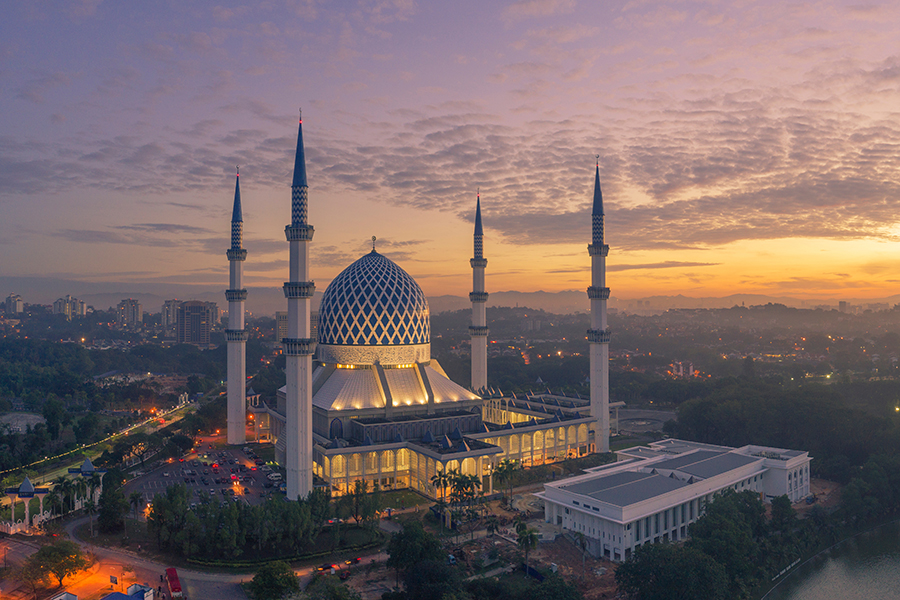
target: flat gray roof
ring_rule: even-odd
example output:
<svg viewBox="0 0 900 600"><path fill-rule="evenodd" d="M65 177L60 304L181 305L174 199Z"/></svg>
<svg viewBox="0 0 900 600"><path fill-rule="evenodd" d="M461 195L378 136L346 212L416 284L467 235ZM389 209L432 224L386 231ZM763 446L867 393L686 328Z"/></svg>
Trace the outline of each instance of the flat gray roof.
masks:
<svg viewBox="0 0 900 600"><path fill-rule="evenodd" d="M668 459L652 465L652 468L674 470L680 470L685 466L693 464L723 455L725 452L719 451L701 450L699 451L681 455Z"/></svg>
<svg viewBox="0 0 900 600"><path fill-rule="evenodd" d="M627 471L593 479L563 487L561 489L619 507L623 507L656 497L686 486L686 482L660 475L633 471Z"/></svg>
<svg viewBox="0 0 900 600"><path fill-rule="evenodd" d="M680 471L688 474L706 479L761 460L759 457L749 457L734 453L726 453L721 455L683 467Z"/></svg>

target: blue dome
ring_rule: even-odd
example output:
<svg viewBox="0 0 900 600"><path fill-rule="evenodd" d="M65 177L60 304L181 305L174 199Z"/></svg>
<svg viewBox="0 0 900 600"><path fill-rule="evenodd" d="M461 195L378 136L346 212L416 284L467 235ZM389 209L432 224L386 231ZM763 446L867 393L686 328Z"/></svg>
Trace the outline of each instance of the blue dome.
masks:
<svg viewBox="0 0 900 600"><path fill-rule="evenodd" d="M430 338L429 308L424 293L412 277L392 261L373 250L342 271L328 286L323 296L319 310L317 343L329 345L362 346L428 345Z"/></svg>

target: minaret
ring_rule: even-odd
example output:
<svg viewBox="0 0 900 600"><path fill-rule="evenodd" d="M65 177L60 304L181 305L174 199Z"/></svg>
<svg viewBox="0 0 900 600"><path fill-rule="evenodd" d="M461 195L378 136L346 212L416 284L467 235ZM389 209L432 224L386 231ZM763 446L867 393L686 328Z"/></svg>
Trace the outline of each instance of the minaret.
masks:
<svg viewBox="0 0 900 600"><path fill-rule="evenodd" d="M586 290L591 303L591 328L587 332L590 349L590 415L596 420L595 431L595 449L599 452L608 452L610 428L609 415L609 351L610 333L607 323L607 302L611 291L606 285L606 258L610 249L604 240L604 215L599 175L599 156L595 174L592 216L592 242L588 247L592 265L592 275L591 286Z"/></svg>
<svg viewBox="0 0 900 600"><path fill-rule="evenodd" d="M291 192L291 223L284 229L290 250L289 269L289 281L284 283L283 290L288 303L288 337L281 340L286 358L286 422L285 427L286 451L286 495L289 500L305 499L312 490L312 378L311 301L315 287L313 282L309 280L309 245L314 235L314 228L308 224L308 192L302 131L302 115L299 127Z"/></svg>
<svg viewBox="0 0 900 600"><path fill-rule="evenodd" d="M226 331L227 351L227 444L245 444L246 414L246 341L248 336L244 326L244 302L247 296L247 290L242 288L242 276L243 264L247 256L247 250L242 248L243 224L238 170L236 178L231 231L231 246L227 253L227 257L230 263L230 287L225 293L229 308L229 327Z"/></svg>
<svg viewBox="0 0 900 600"><path fill-rule="evenodd" d="M487 338L489 331L486 322L486 302L489 294L485 292L485 269L487 262L483 255L483 234L479 193L477 194L474 235L474 256L470 261L473 272L473 290L469 296L472 303L472 324L469 328L471 339L471 388L476 392L487 387Z"/></svg>

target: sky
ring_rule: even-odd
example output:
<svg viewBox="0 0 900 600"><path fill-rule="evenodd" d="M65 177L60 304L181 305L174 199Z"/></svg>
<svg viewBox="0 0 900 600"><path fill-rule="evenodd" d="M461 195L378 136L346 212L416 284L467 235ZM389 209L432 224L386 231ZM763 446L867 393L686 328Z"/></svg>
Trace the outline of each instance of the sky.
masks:
<svg viewBox="0 0 900 600"><path fill-rule="evenodd" d="M900 292L900 2L524 0L508 2L395 0L222 2L5 1L0 56L0 276L60 279L114 286L191 284L223 289L229 284L227 258L235 166L240 165L245 238L245 287L279 287L287 278L290 189L298 111L302 109L310 194L309 221L315 228L311 272L319 290L376 241L377 248L414 276L428 295L466 295L471 289L472 230L476 192L482 200L488 291L581 290L589 285L590 210L595 163L599 160L606 218L608 284L619 299L682 294L694 297L752 293L798 297L884 297Z"/></svg>

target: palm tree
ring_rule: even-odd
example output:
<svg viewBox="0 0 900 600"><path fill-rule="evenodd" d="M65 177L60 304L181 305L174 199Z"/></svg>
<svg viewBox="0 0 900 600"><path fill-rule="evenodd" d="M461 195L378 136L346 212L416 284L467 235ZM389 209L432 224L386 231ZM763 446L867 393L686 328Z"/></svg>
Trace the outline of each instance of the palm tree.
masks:
<svg viewBox="0 0 900 600"><path fill-rule="evenodd" d="M64 476L60 476L54 483L54 490L59 489L62 499L62 505L61 514L65 514L69 511L66 509L67 501L72 497L75 488L74 483L72 480ZM70 505L74 508L74 499Z"/></svg>
<svg viewBox="0 0 900 600"><path fill-rule="evenodd" d="M582 579L584 579L585 573L585 556L588 543L586 538L583 532L577 531L573 532L576 542L576 546L581 549L582 555Z"/></svg>
<svg viewBox="0 0 900 600"><path fill-rule="evenodd" d="M84 507L85 512L89 514L90 520L90 534L93 539L93 516L97 511L97 506L92 496L85 500Z"/></svg>
<svg viewBox="0 0 900 600"><path fill-rule="evenodd" d="M431 477L431 482L434 486L439 488L441 491L441 501L445 500L444 499L444 491L446 487L450 482L450 478L445 470L437 471L435 475Z"/></svg>
<svg viewBox="0 0 900 600"><path fill-rule="evenodd" d="M441 497L438 503L438 506L440 510L439 516L441 536L443 532L443 527L444 515L443 513L445 489L450 480L450 479L445 469L436 472L434 476L431 477L431 483L433 485L441 490Z"/></svg>
<svg viewBox="0 0 900 600"><path fill-rule="evenodd" d="M53 516L53 507L60 507L63 500L63 496L61 491L58 487L54 486L53 488L47 496L47 500L51 507L51 516ZM61 515L61 508L60 513Z"/></svg>
<svg viewBox="0 0 900 600"><path fill-rule="evenodd" d="M494 468L494 473L498 480L498 483L505 484L508 490L508 501L511 501L512 491L512 479L515 472L521 468L519 464L516 460L504 459Z"/></svg>
<svg viewBox="0 0 900 600"><path fill-rule="evenodd" d="M486 521L486 529L489 534L493 537L495 533L499 530L500 526L499 518L495 515L490 515Z"/></svg>
<svg viewBox="0 0 900 600"><path fill-rule="evenodd" d="M130 494L128 500L132 508L134 516L134 520L137 521L137 508L141 505L143 501L143 497L141 493L135 491ZM127 527L127 519L126 521L126 529ZM126 537L127 535L127 529L126 531Z"/></svg>
<svg viewBox="0 0 900 600"><path fill-rule="evenodd" d="M528 560L530 551L536 548L538 539L536 530L525 526L520 530L517 525L517 534L518 532L517 543L518 547L525 553L526 576L528 574L529 568Z"/></svg>

